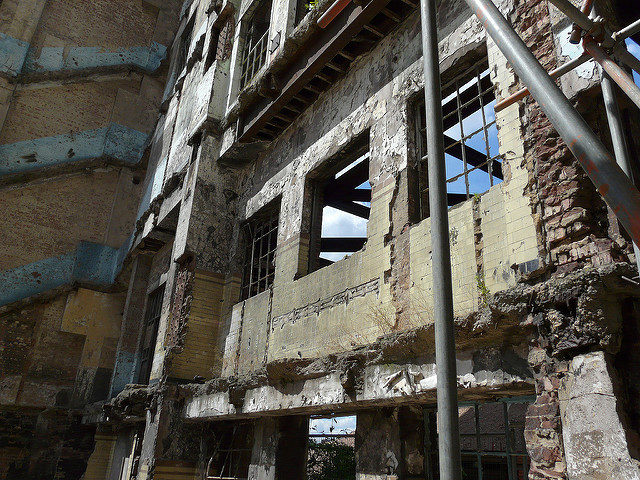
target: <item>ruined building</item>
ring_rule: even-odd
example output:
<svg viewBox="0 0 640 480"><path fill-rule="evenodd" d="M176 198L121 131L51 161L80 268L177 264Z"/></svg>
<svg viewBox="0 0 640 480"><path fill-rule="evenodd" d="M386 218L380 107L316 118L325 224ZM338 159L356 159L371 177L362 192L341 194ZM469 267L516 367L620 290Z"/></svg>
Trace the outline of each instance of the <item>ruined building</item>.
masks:
<svg viewBox="0 0 640 480"><path fill-rule="evenodd" d="M170 480L205 479L315 480L438 479L431 241L426 163L421 31L418 0L344 0L336 15L323 16L334 0L1 0L0 15L0 479ZM438 15L456 337L463 478L511 480L640 479L640 297L632 243L547 118L530 96L506 108L495 106L522 86L510 65L463 0L441 0ZM581 48L568 42L573 24L546 0L496 0L498 6L547 71L581 55ZM557 81L563 91L611 151L598 67L589 61ZM640 18L640 7L628 0L596 0L596 9L614 29ZM639 112L624 95L618 97L633 159L640 151Z"/></svg>

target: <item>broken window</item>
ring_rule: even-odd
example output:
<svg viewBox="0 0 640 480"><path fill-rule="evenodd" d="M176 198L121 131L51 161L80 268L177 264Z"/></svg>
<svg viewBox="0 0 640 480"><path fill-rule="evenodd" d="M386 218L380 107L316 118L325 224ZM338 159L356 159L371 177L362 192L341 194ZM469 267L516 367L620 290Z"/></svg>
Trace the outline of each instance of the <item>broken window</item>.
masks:
<svg viewBox="0 0 640 480"><path fill-rule="evenodd" d="M264 0L258 4L247 23L244 48L242 56L241 67L241 74L240 89L244 88L254 77L260 70L266 61L268 52L268 46L270 18L272 4L271 0Z"/></svg>
<svg viewBox="0 0 640 480"><path fill-rule="evenodd" d="M495 102L495 94L487 63L485 59L443 86L443 97L442 104L448 205L452 206L465 201L474 195L482 193L503 180L501 157L498 150L498 139L494 108ZM418 172L419 196L421 219L429 216L425 107L423 99L417 106L417 115Z"/></svg>
<svg viewBox="0 0 640 480"><path fill-rule="evenodd" d="M368 132L353 142L309 176L310 206L311 213L309 255L309 271L313 271L339 260L361 249L367 241L367 226L370 213L371 197L371 186L369 182L369 141Z"/></svg>
<svg viewBox="0 0 640 480"><path fill-rule="evenodd" d="M159 323L161 315L164 292L164 284L149 294L147 301L141 338L140 353L140 366L138 383L143 384L147 384L149 380L154 353L157 339Z"/></svg>
<svg viewBox="0 0 640 480"><path fill-rule="evenodd" d="M243 227L246 245L242 287L242 298L245 299L267 290L272 286L275 274L275 264L278 230L280 203L279 198L255 214Z"/></svg>
<svg viewBox="0 0 640 480"><path fill-rule="evenodd" d="M212 454L207 463L205 478L207 480L244 480L248 479L248 473L250 464L253 441L253 425L246 423L236 423L221 428L213 438L212 443Z"/></svg>
<svg viewBox="0 0 640 480"><path fill-rule="evenodd" d="M463 478L470 480L527 480L530 461L527 453L524 435L524 429L527 408L530 402L528 398L515 398L483 403L459 403L459 419ZM425 433L428 469L427 478L431 480L439 480L437 427L436 410L425 411Z"/></svg>
<svg viewBox="0 0 640 480"><path fill-rule="evenodd" d="M356 476L355 447L356 416L312 416L309 421L309 433L307 467L307 480L355 480Z"/></svg>

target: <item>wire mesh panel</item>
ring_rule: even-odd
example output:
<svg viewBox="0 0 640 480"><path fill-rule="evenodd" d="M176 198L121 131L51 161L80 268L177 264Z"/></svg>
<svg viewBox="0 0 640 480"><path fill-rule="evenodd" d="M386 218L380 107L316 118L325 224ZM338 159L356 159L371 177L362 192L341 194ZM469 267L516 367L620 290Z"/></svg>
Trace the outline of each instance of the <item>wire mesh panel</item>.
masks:
<svg viewBox="0 0 640 480"><path fill-rule="evenodd" d="M213 454L208 461L205 476L205 480L247 480L251 457L253 438L253 427L249 424L235 424L232 428L228 429L218 436Z"/></svg>
<svg viewBox="0 0 640 480"><path fill-rule="evenodd" d="M155 349L164 293L164 284L148 295L140 347L140 364L139 383L144 384L148 382L151 370L151 366Z"/></svg>
<svg viewBox="0 0 640 480"><path fill-rule="evenodd" d="M269 27L269 23L271 8L271 0L258 5L247 25L246 31L245 46L243 52L241 64L242 69L240 85L241 89L245 87L255 76L266 62L268 51Z"/></svg>
<svg viewBox="0 0 640 480"><path fill-rule="evenodd" d="M470 480L527 480L530 462L524 439L524 431L526 411L531 399L527 398L510 398L494 402L478 403L461 403L459 407L459 421L463 478ZM438 449L436 411L425 411L425 434L429 470L427 477L432 480L439 479L438 464Z"/></svg>
<svg viewBox="0 0 640 480"><path fill-rule="evenodd" d="M495 102L494 87L490 79L486 60L472 67L443 86L443 98L442 103L448 204L451 206L465 201L475 194L482 193L503 180L501 157L498 150L498 139L494 108ZM423 101L417 105L418 148L420 159L418 165L421 215L424 219L428 214L428 186L425 107Z"/></svg>
<svg viewBox="0 0 640 480"><path fill-rule="evenodd" d="M243 300L269 289L273 283L275 272L275 262L279 216L279 202L262 211L255 215L245 226L245 236L247 248L245 254L245 260L243 272L242 293Z"/></svg>

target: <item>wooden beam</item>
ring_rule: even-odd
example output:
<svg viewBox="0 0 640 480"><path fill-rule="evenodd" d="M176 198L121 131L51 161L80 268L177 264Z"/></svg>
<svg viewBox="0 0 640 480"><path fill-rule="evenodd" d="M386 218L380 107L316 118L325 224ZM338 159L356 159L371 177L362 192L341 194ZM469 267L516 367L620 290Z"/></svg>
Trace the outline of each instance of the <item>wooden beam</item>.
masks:
<svg viewBox="0 0 640 480"><path fill-rule="evenodd" d="M355 59L355 56L352 55L347 52L343 49L338 54L351 62Z"/></svg>
<svg viewBox="0 0 640 480"><path fill-rule="evenodd" d="M316 77L325 82L331 84L335 81L326 75L320 72L318 72L315 77Z"/></svg>
<svg viewBox="0 0 640 480"><path fill-rule="evenodd" d="M333 200L326 203L326 205L337 209L356 216L366 219L368 219L370 214L370 208L354 202L339 200Z"/></svg>
<svg viewBox="0 0 640 480"><path fill-rule="evenodd" d="M468 164L481 170L488 173L488 163L482 164L488 160L485 154L465 144L464 149L465 158ZM447 146L457 142L454 138L444 135L445 145L445 153L449 154L461 160L462 162L462 156L463 148L461 142L451 147L447 148ZM501 180L503 180L502 168L500 163L494 159L492 165L492 175Z"/></svg>
<svg viewBox="0 0 640 480"><path fill-rule="evenodd" d="M361 249L365 244L368 238L364 237L326 237L321 239L321 252L354 252Z"/></svg>
<svg viewBox="0 0 640 480"><path fill-rule="evenodd" d="M308 84L303 87L303 90L306 90L318 95L322 93L322 91Z"/></svg>
<svg viewBox="0 0 640 480"><path fill-rule="evenodd" d="M243 114L240 123L243 127L238 138L240 142L248 142L261 128L264 123L292 99L312 78L352 40L355 35L359 32L388 4L390 0L371 0L365 5L356 5L351 1L328 27L313 37L313 48L307 50L301 55L287 68L278 75L277 84L281 86L280 94L272 101L264 99L259 100L252 109Z"/></svg>
<svg viewBox="0 0 640 480"><path fill-rule="evenodd" d="M399 16L394 12L388 8L384 7L381 11L382 15L383 14L392 20L396 23L400 23L401 21L401 17Z"/></svg>
<svg viewBox="0 0 640 480"><path fill-rule="evenodd" d="M346 70L343 68L337 65L332 62L327 62L326 66L342 74L346 73Z"/></svg>
<svg viewBox="0 0 640 480"><path fill-rule="evenodd" d="M333 188L329 188L325 190L324 198L326 202L333 201L348 201L371 202L371 189L359 189L357 188L349 190L345 190Z"/></svg>
<svg viewBox="0 0 640 480"><path fill-rule="evenodd" d="M372 26L367 24L368 25L364 25L364 29L372 33L378 37L379 38L383 38L385 35L378 29Z"/></svg>

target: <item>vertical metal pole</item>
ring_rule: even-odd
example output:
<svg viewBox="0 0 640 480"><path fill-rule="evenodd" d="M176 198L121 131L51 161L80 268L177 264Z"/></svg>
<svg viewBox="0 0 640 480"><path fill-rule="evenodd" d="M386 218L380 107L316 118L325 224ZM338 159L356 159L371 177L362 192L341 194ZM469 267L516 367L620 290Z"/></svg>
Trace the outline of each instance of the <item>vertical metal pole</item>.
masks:
<svg viewBox="0 0 640 480"><path fill-rule="evenodd" d="M640 245L640 193L616 163L604 146L585 121L574 108L491 0L465 0L471 9L478 17L492 38L513 67L520 79L529 89L532 95L591 179L597 190L604 198L632 238L636 245Z"/></svg>
<svg viewBox="0 0 640 480"><path fill-rule="evenodd" d="M433 277L437 387L437 404L440 480L461 480L461 465L457 397L457 381L455 348L452 282L447 201L442 109L442 103L435 0L421 0L422 43L423 49L428 165L428 179L432 250L433 254Z"/></svg>
<svg viewBox="0 0 640 480"><path fill-rule="evenodd" d="M633 181L633 176L631 168L631 161L625 136L624 130L616 97L614 82L606 72L601 69L602 81L601 79L602 92L610 130L613 146L616 161L626 175ZM637 267L640 275L640 249L635 243L633 244Z"/></svg>

